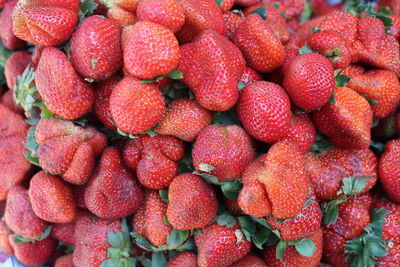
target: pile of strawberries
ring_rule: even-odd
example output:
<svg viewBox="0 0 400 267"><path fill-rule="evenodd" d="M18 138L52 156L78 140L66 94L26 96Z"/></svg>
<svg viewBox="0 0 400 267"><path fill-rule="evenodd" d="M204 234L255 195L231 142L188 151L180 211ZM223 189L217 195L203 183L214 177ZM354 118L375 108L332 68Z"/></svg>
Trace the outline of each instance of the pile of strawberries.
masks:
<svg viewBox="0 0 400 267"><path fill-rule="evenodd" d="M400 266L400 1L386 0L367 4L360 0L348 0L333 7L322 0L0 0L0 251L14 256L26 266L89 267L121 267L140 266L167 267L358 266Z"/></svg>

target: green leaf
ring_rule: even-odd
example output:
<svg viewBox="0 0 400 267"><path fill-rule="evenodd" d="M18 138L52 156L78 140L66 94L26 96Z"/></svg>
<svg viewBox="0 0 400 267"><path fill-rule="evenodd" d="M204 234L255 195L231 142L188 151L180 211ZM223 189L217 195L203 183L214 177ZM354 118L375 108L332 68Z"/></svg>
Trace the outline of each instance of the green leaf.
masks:
<svg viewBox="0 0 400 267"><path fill-rule="evenodd" d="M42 106L41 117L42 118L45 120L48 120L55 114L53 113L49 110L48 109L46 106Z"/></svg>
<svg viewBox="0 0 400 267"><path fill-rule="evenodd" d="M298 252L303 256L307 257L311 257L314 256L314 253L316 249L316 247L312 240L311 240L307 238L303 238L298 242L295 243L295 247Z"/></svg>
<svg viewBox="0 0 400 267"><path fill-rule="evenodd" d="M163 201L168 203L168 190L159 190L159 194Z"/></svg>
<svg viewBox="0 0 400 267"><path fill-rule="evenodd" d="M134 243L140 247L146 250L152 250L157 248L154 246L148 241L143 237L137 233L135 232L131 232L130 234L133 238Z"/></svg>
<svg viewBox="0 0 400 267"><path fill-rule="evenodd" d="M1 41L0 42L0 66L3 67L4 67L7 60L11 55L13 52L9 50L5 47Z"/></svg>
<svg viewBox="0 0 400 267"><path fill-rule="evenodd" d="M217 125L227 125L225 126L234 125L239 125L241 124L236 112L236 108L234 107L226 111L218 111L213 113L213 117L212 124Z"/></svg>
<svg viewBox="0 0 400 267"><path fill-rule="evenodd" d="M262 249L264 244L266 244L269 239L271 235L271 231L264 229L262 229L258 231L252 236L252 241L255 246L260 249Z"/></svg>
<svg viewBox="0 0 400 267"><path fill-rule="evenodd" d="M250 14L257 14L264 20L265 20L267 16L267 12L268 8L267 6L263 6L261 7L260 7L252 11Z"/></svg>
<svg viewBox="0 0 400 267"><path fill-rule="evenodd" d="M387 144L375 141L372 141L370 145L370 147L375 149L382 153L385 151L386 145Z"/></svg>
<svg viewBox="0 0 400 267"><path fill-rule="evenodd" d="M336 83L336 87L342 87L347 85L351 78L348 76L343 74L339 74L335 77Z"/></svg>
<svg viewBox="0 0 400 267"><path fill-rule="evenodd" d="M269 229L271 229L271 228L266 219L264 218L259 218L251 216L250 217L251 219L256 222Z"/></svg>
<svg viewBox="0 0 400 267"><path fill-rule="evenodd" d="M170 249L174 249L178 247L183 244L184 241L188 238L189 232L190 231L181 231L177 229L172 229L171 233L168 235L167 240L167 244Z"/></svg>
<svg viewBox="0 0 400 267"><path fill-rule="evenodd" d="M109 258L111 259L108 259L102 262L101 267L114 267L119 266L119 262L118 259L114 258Z"/></svg>
<svg viewBox="0 0 400 267"><path fill-rule="evenodd" d="M236 181L227 182L223 183L221 187L224 196L231 200L237 200L239 193L243 186L243 185L240 180L234 180Z"/></svg>
<svg viewBox="0 0 400 267"><path fill-rule="evenodd" d="M285 252L287 246L287 242L283 240L280 240L277 245L276 250L276 258L281 259L279 260L283 261L284 252Z"/></svg>
<svg viewBox="0 0 400 267"><path fill-rule="evenodd" d="M81 0L79 12L79 23L80 23L86 18L92 15L93 15L94 11L97 7L98 5L92 0Z"/></svg>
<svg viewBox="0 0 400 267"><path fill-rule="evenodd" d="M378 102L377 100L372 99L368 97L364 94L361 94L361 96L363 96L368 102L371 106L375 106Z"/></svg>
<svg viewBox="0 0 400 267"><path fill-rule="evenodd" d="M247 84L243 82L239 82L238 85L238 89L241 90L247 86Z"/></svg>
<svg viewBox="0 0 400 267"><path fill-rule="evenodd" d="M172 79L181 79L183 78L183 74L179 71L178 70L174 70L172 71L166 75L168 77Z"/></svg>
<svg viewBox="0 0 400 267"><path fill-rule="evenodd" d="M163 252L153 252L152 257L152 267L165 267L166 265L166 260L164 256Z"/></svg>
<svg viewBox="0 0 400 267"><path fill-rule="evenodd" d="M298 50L298 54L300 55L309 53L313 53L313 50L306 44Z"/></svg>
<svg viewBox="0 0 400 267"><path fill-rule="evenodd" d="M228 212L224 212L224 213L217 215L214 219L219 225L226 226L229 228L230 228L236 225L237 221L236 218L229 213Z"/></svg>
<svg viewBox="0 0 400 267"><path fill-rule="evenodd" d="M312 33L316 33L321 31L321 29L317 27L312 27L311 29Z"/></svg>
<svg viewBox="0 0 400 267"><path fill-rule="evenodd" d="M302 24L309 20L313 12L313 10L312 3L310 1L306 1L305 4L304 9L300 16L300 23Z"/></svg>
<svg viewBox="0 0 400 267"><path fill-rule="evenodd" d="M27 242L34 242L32 243L46 239L50 234L51 232L52 226L48 226L40 235L34 238L25 237L20 235L16 234L13 235L15 243L19 244Z"/></svg>
<svg viewBox="0 0 400 267"><path fill-rule="evenodd" d="M386 15L393 15L393 13L389 8L382 6L380 6L379 9L379 13Z"/></svg>
<svg viewBox="0 0 400 267"><path fill-rule="evenodd" d="M207 183L209 183L218 185L221 183L217 180L219 179L215 176L211 175L207 173L201 173L197 171L195 171L192 173L202 177Z"/></svg>
<svg viewBox="0 0 400 267"><path fill-rule="evenodd" d="M336 99L335 98L336 92L334 91L328 101L329 104L336 104Z"/></svg>
<svg viewBox="0 0 400 267"><path fill-rule="evenodd" d="M139 263L141 264L145 267L151 267L152 265L151 260L147 258L145 254L142 254L142 255L136 258Z"/></svg>
<svg viewBox="0 0 400 267"><path fill-rule="evenodd" d="M355 195L361 193L365 187L368 181L373 176L363 177L359 177L351 176L343 179L342 182L341 192L346 195Z"/></svg>
<svg viewBox="0 0 400 267"><path fill-rule="evenodd" d="M223 0L216 0L215 2L218 6L219 7L220 7L221 9L222 5Z"/></svg>
<svg viewBox="0 0 400 267"><path fill-rule="evenodd" d="M243 230L248 232L252 234L256 233L256 227L253 221L247 216L239 216L241 217L237 217L239 224Z"/></svg>
<svg viewBox="0 0 400 267"><path fill-rule="evenodd" d="M146 84L149 83L156 83L157 82L156 79L144 79L139 82Z"/></svg>
<svg viewBox="0 0 400 267"><path fill-rule="evenodd" d="M342 198L335 199L330 201L327 203L325 208L324 211L323 221L326 226L328 226L336 222L337 218L338 218L339 212L338 205L343 202L346 201L347 198L346 197L342 197Z"/></svg>
<svg viewBox="0 0 400 267"><path fill-rule="evenodd" d="M85 127L88 122L89 121L85 118L80 118L72 121L74 122L74 123L82 127Z"/></svg>

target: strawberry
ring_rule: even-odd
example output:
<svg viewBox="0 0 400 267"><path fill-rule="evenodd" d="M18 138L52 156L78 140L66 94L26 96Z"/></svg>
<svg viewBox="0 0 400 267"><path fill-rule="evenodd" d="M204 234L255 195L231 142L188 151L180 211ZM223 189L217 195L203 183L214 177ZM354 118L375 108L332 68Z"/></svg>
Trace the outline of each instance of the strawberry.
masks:
<svg viewBox="0 0 400 267"><path fill-rule="evenodd" d="M223 199L225 205L227 209L231 214L236 216L243 215L243 213L237 201L236 200L232 200L224 196Z"/></svg>
<svg viewBox="0 0 400 267"><path fill-rule="evenodd" d="M277 245L269 246L264 247L264 260L269 264L267 265L273 267L290 266L294 266L298 267L307 266L316 266L320 261L322 256L323 244L322 230L320 230L308 238L314 243L316 248L313 252L313 256L309 257L304 256L299 253L294 246L291 245L286 248L283 255L282 261L276 257L276 253Z"/></svg>
<svg viewBox="0 0 400 267"><path fill-rule="evenodd" d="M380 6L384 6L389 8L392 12L398 16L400 15L400 5L398 1L394 0L380 0L379 3Z"/></svg>
<svg viewBox="0 0 400 267"><path fill-rule="evenodd" d="M251 14L242 21L235 31L232 40L240 49L244 55L247 65L261 72L269 72L279 67L283 63L284 57L284 50L282 44L267 22L262 20L261 17L255 14Z"/></svg>
<svg viewBox="0 0 400 267"><path fill-rule="evenodd" d="M184 10L176 1L172 0L141 0L137 8L137 16L139 21L148 21L156 23L168 28L171 32L176 33L181 29L185 22L185 15Z"/></svg>
<svg viewBox="0 0 400 267"><path fill-rule="evenodd" d="M139 21L134 25L127 38L126 44L124 48L124 66L129 73L134 76L141 79L152 79L158 76L165 75L172 71L176 68L180 57L179 46L178 42L173 33L167 28L159 24L147 21Z"/></svg>
<svg viewBox="0 0 400 267"><path fill-rule="evenodd" d="M252 243L245 238L238 224L230 228L215 223L205 227L201 231L201 233L195 234L195 243L198 249L198 254L197 263L199 267L208 266L228 266L246 255L250 250Z"/></svg>
<svg viewBox="0 0 400 267"><path fill-rule="evenodd" d="M243 257L238 261L231 265L231 267L267 267L267 264L260 258L254 254L250 252L250 253Z"/></svg>
<svg viewBox="0 0 400 267"><path fill-rule="evenodd" d="M182 174L173 179L169 187L168 196L169 202L167 210L167 218L172 227L179 230L188 230L207 226L217 214L218 204L215 192L211 185L206 184L200 176L189 174Z"/></svg>
<svg viewBox="0 0 400 267"><path fill-rule="evenodd" d="M79 217L79 213L78 212L75 218L72 222L59 224L53 224L52 230L51 234L53 238L60 241L65 244L73 246L75 243L75 235L74 233L76 222Z"/></svg>
<svg viewBox="0 0 400 267"><path fill-rule="evenodd" d="M197 257L195 253L191 252L183 252L178 254L168 261L166 267L197 267Z"/></svg>
<svg viewBox="0 0 400 267"><path fill-rule="evenodd" d="M305 1L301 0L280 0L274 1L268 0L264 0L261 2L271 4L271 2L273 3L277 3L278 5L277 9L282 15L286 20L288 20L301 14L305 8Z"/></svg>
<svg viewBox="0 0 400 267"><path fill-rule="evenodd" d="M54 265L54 267L73 267L73 254L71 253L72 254L67 254L58 258L57 259Z"/></svg>
<svg viewBox="0 0 400 267"><path fill-rule="evenodd" d="M196 101L186 98L179 98L173 100L168 106L165 112L163 117L155 129L158 134L169 135L174 136L184 141L190 142L194 141L201 130L211 123L212 117L211 112L205 109L198 105Z"/></svg>
<svg viewBox="0 0 400 267"><path fill-rule="evenodd" d="M388 15L386 16L392 19L392 24L393 24L390 28L389 33L394 36L395 39L400 40L400 17L398 16L392 15Z"/></svg>
<svg viewBox="0 0 400 267"><path fill-rule="evenodd" d="M184 156L184 145L180 140L174 137L158 135L153 137L147 136L141 136L138 138L127 141L123 150L123 157L125 165L132 170L136 170L136 172L139 182L147 188L156 189L164 189L168 187L174 177L176 177L178 173L178 166L177 162Z"/></svg>
<svg viewBox="0 0 400 267"><path fill-rule="evenodd" d="M376 260L379 262L379 266L388 266L386 267L394 266L398 266L400 263L400 246L398 243L395 243L388 247L388 253L385 257L381 257Z"/></svg>
<svg viewBox="0 0 400 267"><path fill-rule="evenodd" d="M79 118L88 112L92 105L94 94L92 86L77 75L71 63L68 59L65 54L53 47L50 47L43 50L36 72L36 86L45 103L47 108L52 112L66 119L71 120Z"/></svg>
<svg viewBox="0 0 400 267"><path fill-rule="evenodd" d="M235 31L239 24L243 21L243 17L239 14L231 12L227 12L223 14L223 18L224 20L227 33L227 38L230 40L232 40L233 35Z"/></svg>
<svg viewBox="0 0 400 267"><path fill-rule="evenodd" d="M327 135L330 139L337 147L342 148L363 149L368 147L371 141L370 132L373 114L368 102L366 99L354 91L347 87L340 87L335 89L335 104L328 103L319 110L315 110L311 115L316 126L323 134Z"/></svg>
<svg viewBox="0 0 400 267"><path fill-rule="evenodd" d="M27 44L22 40L15 36L13 30L13 21L12 14L13 16L13 11L18 2L18 0L13 0L5 3L1 13L0 16L0 39L3 45L8 49L12 50L20 48L24 48Z"/></svg>
<svg viewBox="0 0 400 267"><path fill-rule="evenodd" d="M1 0L0 3L0 8L3 8L4 6L7 2L7 0Z"/></svg>
<svg viewBox="0 0 400 267"><path fill-rule="evenodd" d="M155 84L147 84L141 83L139 79L129 76L125 76L114 88L111 94L109 103L112 117L117 127L121 130L128 133L137 134L149 130L159 122L165 110L165 100Z"/></svg>
<svg viewBox="0 0 400 267"><path fill-rule="evenodd" d="M49 3L43 0L20 0L13 13L13 31L16 36L24 40L38 45L51 46L57 46L65 42L72 34L78 22L78 18L79 0L68 0L64 1L58 0L54 0Z"/></svg>
<svg viewBox="0 0 400 267"><path fill-rule="evenodd" d="M385 221L383 225L382 231L383 231L382 239L400 245L400 231L399 227L400 223L400 205L398 204L383 200L379 200L378 202L374 204L373 208L375 209L382 208L389 211L390 212L383 217L385 217Z"/></svg>
<svg viewBox="0 0 400 267"><path fill-rule="evenodd" d="M70 50L71 56L71 61L76 71L83 77L98 80L106 79L116 72L122 65L122 53L120 44L121 32L120 27L111 20L97 16L90 16L81 23L71 38L71 46Z"/></svg>
<svg viewBox="0 0 400 267"><path fill-rule="evenodd" d="M236 0L235 3L240 6L246 7L254 5L260 2L262 0Z"/></svg>
<svg viewBox="0 0 400 267"><path fill-rule="evenodd" d="M147 189L146 191L144 203L135 214L133 218L133 230L156 246L159 246L167 244L167 236L172 232L172 227L170 224L166 224L164 219L167 213L167 203L162 200L158 192L159 191L151 190Z"/></svg>
<svg viewBox="0 0 400 267"><path fill-rule="evenodd" d="M40 166L47 172L54 175L60 175L65 180L71 183L80 185L85 183L89 177L94 167L95 161L95 157L101 154L106 145L106 137L101 133L90 127L84 128L78 126L69 121L53 118L47 120L41 119L36 127L35 138L39 146L38 151L38 157Z"/></svg>
<svg viewBox="0 0 400 267"><path fill-rule="evenodd" d="M121 154L115 147L109 147L104 150L98 166L95 170L88 182L85 192L85 201L86 205L90 211L100 218L107 219L114 219L127 216L135 212L141 204L143 199L143 193L138 183L130 174L127 169L123 166Z"/></svg>
<svg viewBox="0 0 400 267"><path fill-rule="evenodd" d="M395 203L400 203L400 183L399 176L400 178L400 173L396 167L399 160L400 148L400 139L395 139L387 143L386 148L383 154L380 159L379 164L379 174L380 180L386 193L392 201L397 202Z"/></svg>
<svg viewBox="0 0 400 267"><path fill-rule="evenodd" d="M117 6L115 6L108 9L107 14L107 18L113 21L122 27L127 27L125 26L133 25L137 20L136 14L127 10L124 9Z"/></svg>
<svg viewBox="0 0 400 267"><path fill-rule="evenodd" d="M8 227L4 220L4 219L0 221L0 248L4 253L9 254L14 254L14 251L9 241L9 236L12 235L12 232Z"/></svg>
<svg viewBox="0 0 400 267"><path fill-rule="evenodd" d="M198 36L202 32L206 30L214 30L219 34L224 36L226 35L226 31L224 22L222 12L214 0L176 0L179 5L184 9L185 17L185 23L180 30L176 34L177 37L180 43L192 42L194 38Z"/></svg>
<svg viewBox="0 0 400 267"><path fill-rule="evenodd" d="M8 195L6 207L4 216L4 220L10 230L16 234L30 238L35 238L39 236L46 229L47 223L40 218L35 214L31 204L31 200L29 199L28 192L25 188L20 185L16 185L11 188Z"/></svg>
<svg viewBox="0 0 400 267"><path fill-rule="evenodd" d="M17 77L23 74L23 73L27 67L27 66L32 65L31 54L27 52L15 52L8 58L4 67L4 74L6 78L8 89L13 90L16 83Z"/></svg>
<svg viewBox="0 0 400 267"><path fill-rule="evenodd" d="M262 75L253 69L247 66L246 65L242 76L239 82L240 83L244 83L247 85L257 81L262 81L263 79Z"/></svg>
<svg viewBox="0 0 400 267"><path fill-rule="evenodd" d="M337 10L323 17L322 21L316 26L322 31L329 30L333 30L341 33L343 38L345 38L351 45L355 41L357 34L357 27L358 19L355 15L339 10Z"/></svg>
<svg viewBox="0 0 400 267"><path fill-rule="evenodd" d="M56 241L52 237L48 237L44 239L39 241L31 242L17 243L12 235L9 236L9 241L14 251L16 257L19 262L25 265L30 266L40 266L44 264L52 255L57 245Z"/></svg>
<svg viewBox="0 0 400 267"><path fill-rule="evenodd" d="M298 146L298 147L303 153L307 153L309 149L310 149L316 138L316 131L314 126L308 114L304 113L292 113L292 122L289 127L288 134L282 139L288 141Z"/></svg>
<svg viewBox="0 0 400 267"><path fill-rule="evenodd" d="M235 0L217 0L219 1L215 1L220 8L223 13L224 13L230 10L234 6L235 2Z"/></svg>
<svg viewBox="0 0 400 267"><path fill-rule="evenodd" d="M290 122L290 103L289 98L283 88L276 84L269 82L261 81L257 81L246 87L241 91L240 98L238 102L237 111L238 116L244 127L247 133L256 139L265 142L275 142L280 139L285 137L288 133Z"/></svg>
<svg viewBox="0 0 400 267"><path fill-rule="evenodd" d="M195 93L197 103L204 108L217 111L224 111L229 109L235 105L239 96L239 93L237 85L243 72L245 63L242 55L238 48L226 38L222 36L215 31L207 30L201 34L191 43L181 46L181 60L177 69L184 75L182 81Z"/></svg>
<svg viewBox="0 0 400 267"><path fill-rule="evenodd" d="M299 50L299 48L303 47L309 39L313 34L313 33L312 29L318 27L325 17L323 16L319 16L314 18L307 21L301 25L299 25L299 22L294 19L294 23L293 24L293 19L287 23L289 33L291 33L288 43L286 45L286 49L290 48L293 49Z"/></svg>
<svg viewBox="0 0 400 267"><path fill-rule="evenodd" d="M348 67L350 64L352 59L351 56L351 47L350 45L340 32L332 30L324 30L313 34L308 41L308 44L312 50L317 52L324 56L330 61L335 69L342 69Z"/></svg>
<svg viewBox="0 0 400 267"><path fill-rule="evenodd" d="M337 233L327 229L328 228L323 228L323 257L325 261L329 263L333 266L349 266L349 261L346 257L345 251L346 239Z"/></svg>

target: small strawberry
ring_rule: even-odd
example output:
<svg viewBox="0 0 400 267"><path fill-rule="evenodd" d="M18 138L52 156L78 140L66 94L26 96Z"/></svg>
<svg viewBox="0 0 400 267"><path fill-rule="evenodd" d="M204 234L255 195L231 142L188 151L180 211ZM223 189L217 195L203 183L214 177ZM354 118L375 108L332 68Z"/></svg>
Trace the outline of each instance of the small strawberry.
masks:
<svg viewBox="0 0 400 267"><path fill-rule="evenodd" d="M380 159L379 164L379 174L380 180L386 193L392 201L397 202L395 203L400 203L400 172L396 166L400 160L399 156L400 152L400 139L396 139L387 143L386 148L383 154Z"/></svg>
<svg viewBox="0 0 400 267"><path fill-rule="evenodd" d="M247 85L257 81L262 81L263 79L262 75L253 69L247 66L246 65L242 76L239 82L240 83L244 83Z"/></svg>
<svg viewBox="0 0 400 267"><path fill-rule="evenodd" d="M243 215L243 211L241 210L239 205L237 201L236 200L232 200L224 196L223 199L225 205L227 209L231 214L236 216Z"/></svg>
<svg viewBox="0 0 400 267"><path fill-rule="evenodd" d="M261 81L257 81L246 87L241 91L240 98L238 102L237 110L238 116L246 131L255 139L265 142L275 142L280 139L285 137L288 133L290 125L290 103L289 98L283 88L276 84L269 82Z"/></svg>
<svg viewBox="0 0 400 267"><path fill-rule="evenodd" d="M13 11L18 2L18 0L13 0L5 3L1 13L0 16L0 39L3 45L8 49L12 50L20 48L24 48L26 45L25 41L22 40L15 36L15 35L13 31Z"/></svg>
<svg viewBox="0 0 400 267"><path fill-rule="evenodd" d="M58 258L57 259L55 262L54 267L73 267L73 254L71 253L72 254L67 254Z"/></svg>
<svg viewBox="0 0 400 267"><path fill-rule="evenodd" d="M227 32L227 38L230 40L232 40L233 35L236 29L243 20L244 18L239 14L231 12L227 12L223 14L223 20L224 18L225 25Z"/></svg>
<svg viewBox="0 0 400 267"><path fill-rule="evenodd" d="M3 218L0 222L0 248L4 253L9 254L14 254L14 251L11 245L9 240L9 236L13 234L13 233L9 228L5 222Z"/></svg>
<svg viewBox="0 0 400 267"><path fill-rule="evenodd" d="M6 107L12 111L18 114L23 115L24 113L24 109L22 108L14 102L14 96L13 98L14 93L13 90L8 90L1 96L0 103L0 104Z"/></svg>
<svg viewBox="0 0 400 267"><path fill-rule="evenodd" d="M166 267L197 267L197 256L195 253L191 252L183 252L178 254L168 261Z"/></svg>
<svg viewBox="0 0 400 267"><path fill-rule="evenodd" d="M28 52L15 52L8 58L4 67L4 76L6 77L7 85L10 90L13 90L16 83L17 77L23 74L23 73L28 66L33 64L32 63L31 54Z"/></svg>
<svg viewBox="0 0 400 267"><path fill-rule="evenodd" d="M238 261L231 265L231 267L267 267L267 264L260 258L251 252L245 256Z"/></svg>

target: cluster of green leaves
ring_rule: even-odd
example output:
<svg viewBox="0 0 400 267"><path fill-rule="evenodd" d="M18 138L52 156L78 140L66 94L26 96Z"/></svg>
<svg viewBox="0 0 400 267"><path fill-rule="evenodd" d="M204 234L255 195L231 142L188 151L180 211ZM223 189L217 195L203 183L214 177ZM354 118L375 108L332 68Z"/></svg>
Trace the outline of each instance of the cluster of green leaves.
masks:
<svg viewBox="0 0 400 267"><path fill-rule="evenodd" d="M212 124L220 126L222 125L226 126L233 125L240 125L241 123L237 115L236 111L236 107L234 107L226 111L217 111L213 112L213 115Z"/></svg>
<svg viewBox="0 0 400 267"><path fill-rule="evenodd" d="M80 23L86 18L92 15L93 15L95 9L97 8L98 4L96 3L92 0L82 0L80 1L79 16L79 23Z"/></svg>
<svg viewBox="0 0 400 267"><path fill-rule="evenodd" d="M38 153L38 145L35 138L36 126L32 126L29 130L27 135L27 139L25 145L25 147L28 149L24 153L26 159L33 164L39 166ZM28 123L34 123L34 125L38 122L36 121L28 121Z"/></svg>
<svg viewBox="0 0 400 267"><path fill-rule="evenodd" d="M32 238L25 237L17 234L14 234L13 236L15 243L19 244L27 242L35 242L40 241L46 238L50 235L52 227L53 226L48 226L38 237Z"/></svg>
<svg viewBox="0 0 400 267"><path fill-rule="evenodd" d="M183 78L183 74L179 71L178 70L174 70L165 75L162 75L152 79L147 79L141 80L141 83L156 83L160 81L166 77L168 77L174 80L178 80Z"/></svg>

